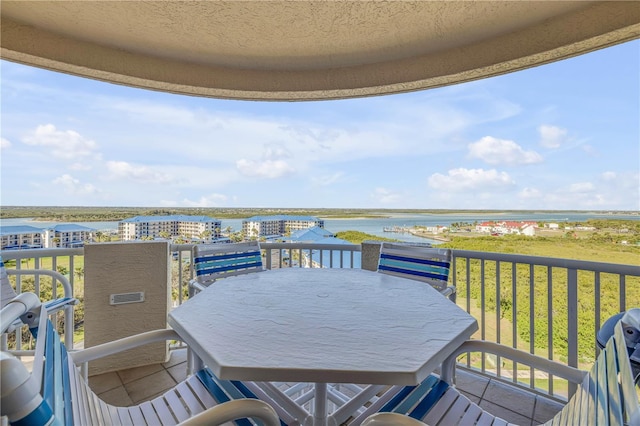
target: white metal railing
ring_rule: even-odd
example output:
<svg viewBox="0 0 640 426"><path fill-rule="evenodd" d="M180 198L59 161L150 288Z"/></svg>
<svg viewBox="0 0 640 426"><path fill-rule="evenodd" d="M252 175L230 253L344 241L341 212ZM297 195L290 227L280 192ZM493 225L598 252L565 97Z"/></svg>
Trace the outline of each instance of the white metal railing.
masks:
<svg viewBox="0 0 640 426"><path fill-rule="evenodd" d="M457 304L478 319L480 329L477 338L493 341L561 361L578 368L587 368L597 354L596 334L606 319L614 314L640 305L640 266L582 261L512 254L454 250L454 263L452 269L452 282L457 288ZM265 242L260 244L264 251L264 264L267 269L286 267L359 267L361 246L352 244L340 245L308 243L285 243ZM16 269L56 269L59 265L67 269L68 277L76 295L82 291L82 275L75 269L84 266L83 248L69 249L46 249L12 250L0 252L5 261L16 260ZM562 398L572 393L571 387L547 378L537 381L537 371L524 372L517 366L484 356L479 360L466 359L464 364L480 373L506 380L542 393ZM174 303L180 305L188 296L188 282L194 275L191 263L191 244L171 244L172 288Z"/></svg>
<svg viewBox="0 0 640 426"><path fill-rule="evenodd" d="M270 269L288 267L331 268L360 268L361 262L359 254L361 251L361 246L356 244L329 244L296 242L292 243L276 242L260 242L261 249L265 252L265 268Z"/></svg>
<svg viewBox="0 0 640 426"><path fill-rule="evenodd" d="M83 256L83 248L77 249L44 249L10 250L0 252L3 260L15 285L16 292L32 291L45 301L66 297L75 297L74 282L76 257ZM0 346L3 350L7 350L9 341L14 341L12 349L16 355L24 355L32 352L33 341L30 334L24 326L17 328L10 333L2 335ZM64 340L67 347L72 351L74 330L77 324L74 315L74 310L84 308L77 306L68 306L61 310L51 314L51 320L57 325L61 314L64 321ZM38 273L41 269L43 273Z"/></svg>
<svg viewBox="0 0 640 426"><path fill-rule="evenodd" d="M454 250L454 264L452 268L452 280L457 289L457 303L477 318L480 326L478 338L493 341L561 361L578 368L587 368L597 355L596 337L604 321L614 314L640 305L640 266L500 253ZM556 392L553 379L542 378L532 369L525 373L514 364L505 369L500 358L493 359L483 356L479 363L466 359L467 366L529 388L563 398L573 394L575 387L567 384L568 395L562 390Z"/></svg>

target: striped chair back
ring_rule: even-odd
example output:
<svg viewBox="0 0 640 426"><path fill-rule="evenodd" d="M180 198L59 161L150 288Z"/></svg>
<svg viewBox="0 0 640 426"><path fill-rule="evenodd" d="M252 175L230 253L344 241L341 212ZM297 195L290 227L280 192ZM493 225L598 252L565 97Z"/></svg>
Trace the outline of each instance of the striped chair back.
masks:
<svg viewBox="0 0 640 426"><path fill-rule="evenodd" d="M429 247L405 245L389 243L382 243L378 267L378 272L426 282L444 294L453 292L453 288L447 286L452 259L452 251L449 249L441 249Z"/></svg>
<svg viewBox="0 0 640 426"><path fill-rule="evenodd" d="M193 262L196 276L195 281L202 287L206 287L216 280L221 278L255 272L263 271L263 266L260 248L257 240L252 242L223 244L203 245L196 245L193 249Z"/></svg>

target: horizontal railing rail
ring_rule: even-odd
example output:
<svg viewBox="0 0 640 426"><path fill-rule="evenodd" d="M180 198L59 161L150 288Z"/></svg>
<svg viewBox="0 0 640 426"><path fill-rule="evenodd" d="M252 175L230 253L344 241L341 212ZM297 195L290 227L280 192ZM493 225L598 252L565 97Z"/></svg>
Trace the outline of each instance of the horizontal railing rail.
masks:
<svg viewBox="0 0 640 426"><path fill-rule="evenodd" d="M576 368L588 368L598 354L597 337L604 321L615 314L640 305L640 266L500 253L454 250L453 280L458 296L457 303L477 318L480 326L477 338L493 341L563 362ZM573 394L575 387L559 381L560 389L554 389L555 378L545 376L533 370L521 371L516 364L510 364L498 358L493 359L484 356L479 360L466 359L466 365L479 371L563 399Z"/></svg>

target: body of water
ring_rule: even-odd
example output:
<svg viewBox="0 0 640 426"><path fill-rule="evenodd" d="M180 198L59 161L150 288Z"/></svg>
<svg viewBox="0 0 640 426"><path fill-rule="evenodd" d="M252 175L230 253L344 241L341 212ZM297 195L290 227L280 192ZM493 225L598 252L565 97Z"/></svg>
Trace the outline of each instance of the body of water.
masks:
<svg viewBox="0 0 640 426"><path fill-rule="evenodd" d="M484 214L474 213L462 214L458 213L444 214L395 214L391 217L381 218L325 219L325 228L334 233L351 230L383 237L395 238L404 241L417 242L428 242L431 240L406 234L384 232L383 228L396 226L400 227L427 226L449 226L453 223L471 223L489 221L527 221L566 223L581 222L591 219L611 219L640 220L640 215L602 214L588 213L542 212L534 213L490 213ZM37 221L27 218L14 218L0 220L0 226L19 226L26 225L44 229L60 224L60 222L51 222ZM81 225L101 231L117 231L117 222L107 221L103 222L67 222ZM235 231L242 230L242 219L221 219L223 229L230 227Z"/></svg>

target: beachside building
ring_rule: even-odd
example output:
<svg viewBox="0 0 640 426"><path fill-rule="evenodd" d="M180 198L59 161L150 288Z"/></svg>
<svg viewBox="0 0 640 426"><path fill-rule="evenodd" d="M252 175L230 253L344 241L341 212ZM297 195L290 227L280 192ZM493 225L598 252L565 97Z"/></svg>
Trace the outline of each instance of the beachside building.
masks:
<svg viewBox="0 0 640 426"><path fill-rule="evenodd" d="M74 224L61 224L48 229L43 230L43 242L45 248L72 248L83 247L85 243L93 241L94 234L96 230L85 226Z"/></svg>
<svg viewBox="0 0 640 426"><path fill-rule="evenodd" d="M534 236L538 225L536 221L506 221L496 222L491 221L478 224L475 228L477 232L497 234L512 234Z"/></svg>
<svg viewBox="0 0 640 426"><path fill-rule="evenodd" d="M242 230L246 238L271 238L283 236L297 231L314 227L324 228L324 220L311 216L276 215L274 216L254 216L242 221Z"/></svg>
<svg viewBox="0 0 640 426"><path fill-rule="evenodd" d="M1 242L0 249L3 250L34 248L43 248L43 229L30 226L4 226L0 228L0 240Z"/></svg>
<svg viewBox="0 0 640 426"><path fill-rule="evenodd" d="M48 229L43 229L31 226L6 226L0 228L1 246L1 250L43 248L70 248L83 247L85 243L93 241L94 234L96 230L81 225L71 224L60 224Z"/></svg>
<svg viewBox="0 0 640 426"><path fill-rule="evenodd" d="M211 243L217 241L221 236L221 221L217 219L206 216L174 215L167 216L138 216L126 219L118 223L118 234L121 240L125 241L132 240L138 240L162 238L176 238L180 237L190 241L196 242Z"/></svg>

